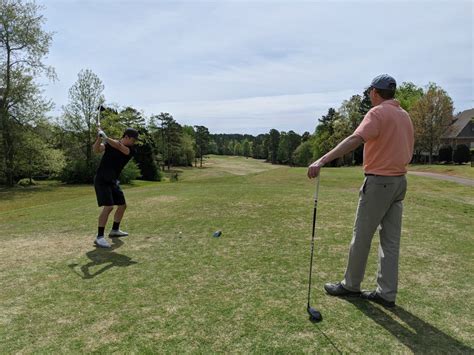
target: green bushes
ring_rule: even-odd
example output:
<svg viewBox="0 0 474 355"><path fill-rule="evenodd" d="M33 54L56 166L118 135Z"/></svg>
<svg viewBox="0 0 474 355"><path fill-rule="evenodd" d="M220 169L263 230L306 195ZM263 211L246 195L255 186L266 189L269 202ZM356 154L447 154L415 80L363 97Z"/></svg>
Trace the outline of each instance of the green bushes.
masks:
<svg viewBox="0 0 474 355"><path fill-rule="evenodd" d="M306 142L301 143L294 152L293 155L293 160L296 166L307 166L311 164L313 159L313 149L312 145L310 141L306 141Z"/></svg>
<svg viewBox="0 0 474 355"><path fill-rule="evenodd" d="M453 156L453 150L451 146L450 145L447 145L443 146L439 149L438 158L440 162L444 162L448 163L452 162Z"/></svg>
<svg viewBox="0 0 474 355"><path fill-rule="evenodd" d="M453 154L453 161L458 164L466 163L470 161L471 157L470 156L470 150L468 146L464 144L460 144L456 146L456 147Z"/></svg>
<svg viewBox="0 0 474 355"><path fill-rule="evenodd" d="M25 187L37 185L36 181L33 179L28 178L24 178L24 179L19 180L17 184L18 185L22 187Z"/></svg>
<svg viewBox="0 0 474 355"><path fill-rule="evenodd" d="M119 180L122 184L127 184L141 176L140 175L140 170L137 164L133 159L129 161L129 162L124 168L121 173Z"/></svg>
<svg viewBox="0 0 474 355"><path fill-rule="evenodd" d="M95 157L89 165L85 159L71 160L67 161L66 165L60 175L60 180L66 183L70 184L85 183L89 184L93 183L94 176L100 161L100 157Z"/></svg>
<svg viewBox="0 0 474 355"><path fill-rule="evenodd" d="M61 181L71 184L76 184L81 183L92 184L100 161L101 156L98 156L93 159L92 164L88 165L85 160L68 161L60 176ZM136 162L132 159L124 168L119 178L120 182L124 184L127 184L141 176L140 170Z"/></svg>

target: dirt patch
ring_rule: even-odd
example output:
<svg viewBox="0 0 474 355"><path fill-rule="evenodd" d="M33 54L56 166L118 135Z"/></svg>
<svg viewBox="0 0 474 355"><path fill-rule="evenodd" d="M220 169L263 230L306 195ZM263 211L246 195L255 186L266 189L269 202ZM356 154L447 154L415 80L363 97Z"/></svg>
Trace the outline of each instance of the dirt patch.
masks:
<svg viewBox="0 0 474 355"><path fill-rule="evenodd" d="M178 200L179 199L175 196L169 195L161 195L163 196L159 196L147 198L143 200L143 202L148 203L168 202L174 202Z"/></svg>
<svg viewBox="0 0 474 355"><path fill-rule="evenodd" d="M468 186L474 186L474 180L466 178L463 178L456 176L444 174L416 171L409 171L409 175L414 175L432 178L435 179L454 182L460 184Z"/></svg>

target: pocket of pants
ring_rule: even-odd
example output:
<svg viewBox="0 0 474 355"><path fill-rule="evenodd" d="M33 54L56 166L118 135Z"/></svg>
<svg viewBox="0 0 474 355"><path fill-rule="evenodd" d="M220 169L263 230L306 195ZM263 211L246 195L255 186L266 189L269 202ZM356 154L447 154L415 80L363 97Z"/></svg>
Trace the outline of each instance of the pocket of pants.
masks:
<svg viewBox="0 0 474 355"><path fill-rule="evenodd" d="M365 194L366 184L367 186L367 179L369 178L365 177L363 184L360 189L359 192L359 196L363 194Z"/></svg>

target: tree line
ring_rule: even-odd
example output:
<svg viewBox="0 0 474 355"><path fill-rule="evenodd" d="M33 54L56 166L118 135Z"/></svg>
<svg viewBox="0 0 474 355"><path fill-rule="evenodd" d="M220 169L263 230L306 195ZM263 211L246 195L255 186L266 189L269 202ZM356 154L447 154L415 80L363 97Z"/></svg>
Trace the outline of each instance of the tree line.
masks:
<svg viewBox="0 0 474 355"><path fill-rule="evenodd" d="M274 164L287 164L291 166L306 166L333 148L344 138L355 130L371 106L366 90L343 101L338 108L329 107L327 113L316 119L314 133L271 130L267 133L258 135L240 134L211 134L208 128L201 125L189 126L178 123L170 113L165 112L147 117L138 108L107 104L103 93L105 86L99 77L89 69L80 70L76 81L69 90L68 104L61 108L62 114L58 117L52 118L47 116L54 104L43 97L39 78L57 79L54 70L43 62L52 42L52 34L42 29L46 19L40 12L44 9L33 1L11 0L0 0L0 147L0 184L12 185L25 178L30 184L35 178L55 178L72 183L91 183L100 158L92 154L91 147L96 137L96 130L99 117L101 126L110 136L120 138L125 127L133 127L141 133L141 142L137 145L135 159L125 168L121 178L123 182L138 178L159 181L164 170L171 171L173 166L202 166L204 157L208 154L232 155L262 159ZM453 103L446 91L434 83L430 83L425 87L419 87L407 81L398 87L396 95L402 107L410 113L415 127L415 161L427 160L430 164L440 147L440 139L453 117ZM352 153L332 163L332 165L347 165L360 164L362 160L362 146ZM449 153L448 147L441 147L443 157Z"/></svg>
<svg viewBox="0 0 474 355"><path fill-rule="evenodd" d="M211 135L213 149L212 153L226 155L237 155L267 160L272 163L285 164L293 166L306 166L331 150L346 137L353 133L371 107L367 87L361 94L357 94L342 102L338 108L329 107L327 113L318 118L314 133L305 132L301 136L293 131L283 132L272 129L266 134L262 134L255 137L250 135L235 135L223 134ZM430 83L424 87L420 87L411 82L404 82L397 89L395 97L400 103L401 107L407 111L411 116L415 132L415 142L413 162L418 163L433 163L435 155L441 161L454 162L458 163L467 162L470 158L469 148L462 144L455 147L441 145L441 139L443 134L452 122L454 109L452 100L446 91L435 83ZM362 164L363 146L344 157L332 162L331 166Z"/></svg>

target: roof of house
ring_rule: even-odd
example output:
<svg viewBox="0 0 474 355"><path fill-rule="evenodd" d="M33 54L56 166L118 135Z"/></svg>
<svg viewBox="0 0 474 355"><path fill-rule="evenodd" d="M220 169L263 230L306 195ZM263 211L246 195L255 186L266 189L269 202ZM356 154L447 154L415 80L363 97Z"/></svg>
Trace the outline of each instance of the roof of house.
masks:
<svg viewBox="0 0 474 355"><path fill-rule="evenodd" d="M445 138L457 138L457 137L460 133L469 123L473 118L474 120L474 107L473 109L469 109L462 112L457 115L453 120L453 121L446 131L443 135L442 137Z"/></svg>

